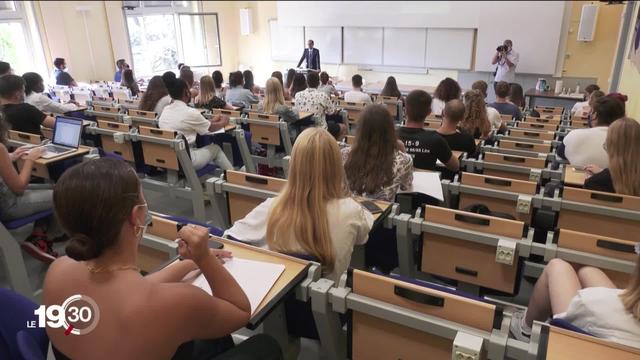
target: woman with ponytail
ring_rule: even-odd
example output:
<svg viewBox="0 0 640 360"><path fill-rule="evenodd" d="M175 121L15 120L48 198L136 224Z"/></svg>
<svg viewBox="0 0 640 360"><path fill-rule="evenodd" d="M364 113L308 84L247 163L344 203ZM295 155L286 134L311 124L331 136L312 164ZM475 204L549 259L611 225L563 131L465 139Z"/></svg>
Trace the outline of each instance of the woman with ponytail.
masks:
<svg viewBox="0 0 640 360"><path fill-rule="evenodd" d="M207 353L208 359L233 347L230 333L243 327L249 320L251 309L248 299L238 284L222 265L220 258L232 256L227 251L208 249L208 229L193 225L184 226L178 233L178 251L183 260L147 276L143 276L137 267L138 247L146 227L152 220L135 171L125 162L108 158L103 158L82 163L66 171L55 185L53 198L56 216L71 239L66 249L67 255L56 260L48 270L43 287L43 304L48 307L62 304L70 297L78 294L93 300L101 316L92 316L96 328L82 335L81 342L74 336L66 336L65 328L48 326L46 330L57 359L159 359L178 358L197 359L196 354ZM281 359L279 347L263 337L248 340L228 352L241 352L248 359ZM190 284L180 282L189 272L199 269L215 292L213 296ZM261 347L257 352L255 346Z"/></svg>

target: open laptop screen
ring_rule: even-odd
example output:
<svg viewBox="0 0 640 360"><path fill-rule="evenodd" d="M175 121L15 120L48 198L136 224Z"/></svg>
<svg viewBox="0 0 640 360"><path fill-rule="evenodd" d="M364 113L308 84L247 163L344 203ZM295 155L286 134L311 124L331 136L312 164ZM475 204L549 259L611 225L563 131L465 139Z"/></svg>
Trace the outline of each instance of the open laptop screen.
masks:
<svg viewBox="0 0 640 360"><path fill-rule="evenodd" d="M60 116L57 116L55 125L54 129L53 140L53 144L76 148L78 148L80 141L82 129L82 120Z"/></svg>

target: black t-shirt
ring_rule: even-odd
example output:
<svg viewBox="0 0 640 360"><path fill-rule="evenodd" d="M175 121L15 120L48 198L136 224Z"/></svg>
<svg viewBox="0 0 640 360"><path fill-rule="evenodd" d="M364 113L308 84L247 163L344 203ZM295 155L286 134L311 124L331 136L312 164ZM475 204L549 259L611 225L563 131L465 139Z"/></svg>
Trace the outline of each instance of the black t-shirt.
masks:
<svg viewBox="0 0 640 360"><path fill-rule="evenodd" d="M419 128L411 128L403 127L398 130L398 137L405 145L407 153L413 157L413 163L416 168L428 170L435 170L436 160L440 160L444 165L451 159L452 153L446 141L437 132L426 130Z"/></svg>
<svg viewBox="0 0 640 360"><path fill-rule="evenodd" d="M614 193L616 192L614 188L611 176L609 169L605 169L598 173L593 175L585 180L584 187L586 189L598 191Z"/></svg>
<svg viewBox="0 0 640 360"><path fill-rule="evenodd" d="M40 126L45 119L47 115L32 105L27 103L22 103L20 104L5 104L2 108L5 118L11 126L12 130L41 135Z"/></svg>
<svg viewBox="0 0 640 360"><path fill-rule="evenodd" d="M449 146L451 150L458 151L462 151L467 153L469 157L473 157L476 152L476 145L473 137L466 133L456 132L457 133L444 135L445 134L440 134L445 140Z"/></svg>
<svg viewBox="0 0 640 360"><path fill-rule="evenodd" d="M55 78L56 76L56 85L71 86L72 82L74 82L74 80L69 73L59 70L60 71L56 71Z"/></svg>

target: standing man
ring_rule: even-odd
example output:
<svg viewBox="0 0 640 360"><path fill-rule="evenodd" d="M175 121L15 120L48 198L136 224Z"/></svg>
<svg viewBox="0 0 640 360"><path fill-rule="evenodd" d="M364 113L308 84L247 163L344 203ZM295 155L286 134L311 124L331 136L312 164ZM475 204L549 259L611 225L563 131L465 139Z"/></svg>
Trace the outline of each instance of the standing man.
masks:
<svg viewBox="0 0 640 360"><path fill-rule="evenodd" d="M117 70L115 73L114 78L114 82L121 82L122 78L122 72L127 69L129 69L129 65L127 64L125 59L118 59L116 63Z"/></svg>
<svg viewBox="0 0 640 360"><path fill-rule="evenodd" d="M308 40L308 49L304 50L301 58L296 67L300 67L301 63L306 60L306 69L312 69L318 72L321 70L320 63L320 59L319 50L314 47L314 40Z"/></svg>
<svg viewBox="0 0 640 360"><path fill-rule="evenodd" d="M54 61L54 65L55 69L53 74L57 85L69 86L76 87L77 83L70 74L65 71L67 67L66 66L66 62L64 58L56 58Z"/></svg>
<svg viewBox="0 0 640 360"><path fill-rule="evenodd" d="M494 90L497 83L501 81L509 83L515 83L515 70L519 60L519 54L512 49L513 44L512 41L507 39L503 43L503 45L498 47L492 59L492 65L497 65L494 84Z"/></svg>

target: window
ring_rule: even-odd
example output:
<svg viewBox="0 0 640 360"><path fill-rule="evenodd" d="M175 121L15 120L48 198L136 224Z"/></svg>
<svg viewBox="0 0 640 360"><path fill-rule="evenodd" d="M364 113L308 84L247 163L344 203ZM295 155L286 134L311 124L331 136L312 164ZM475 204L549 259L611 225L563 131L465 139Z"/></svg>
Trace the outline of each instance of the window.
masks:
<svg viewBox="0 0 640 360"><path fill-rule="evenodd" d="M20 75L26 72L33 71L39 72L41 75L47 73L43 50L38 31L36 26L31 2L26 1L22 2L16 1L0 1L0 60L10 63L16 74Z"/></svg>
<svg viewBox="0 0 640 360"><path fill-rule="evenodd" d="M138 77L147 77L169 71L177 70L178 63L184 63L193 68L203 68L221 66L221 59L218 28L218 18L216 13L204 13L198 12L197 2L187 1L142 1L134 2L125 11L130 43L133 66Z"/></svg>

